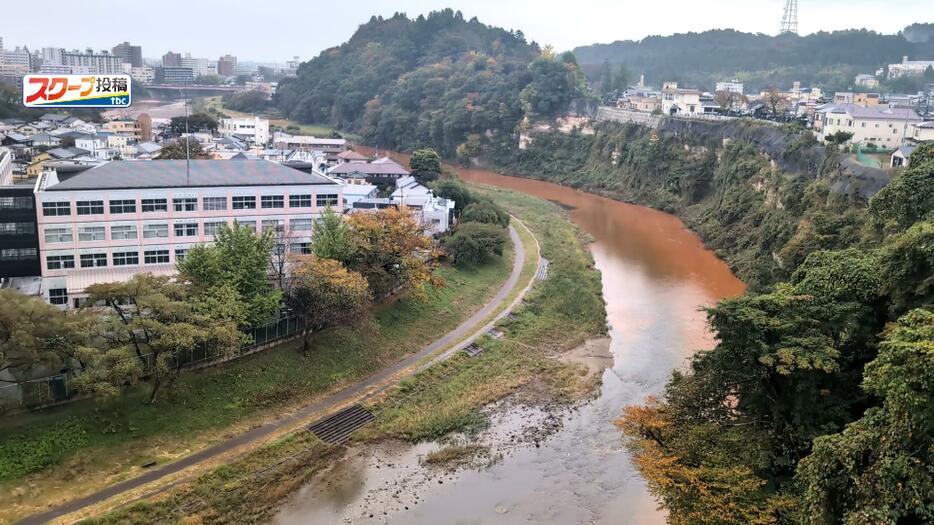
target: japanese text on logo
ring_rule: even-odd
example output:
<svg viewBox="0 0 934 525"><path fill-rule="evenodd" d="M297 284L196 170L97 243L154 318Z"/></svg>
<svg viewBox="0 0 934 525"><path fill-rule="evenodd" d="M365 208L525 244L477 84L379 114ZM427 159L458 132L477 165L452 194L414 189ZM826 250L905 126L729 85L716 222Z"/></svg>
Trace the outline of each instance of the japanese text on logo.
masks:
<svg viewBox="0 0 934 525"><path fill-rule="evenodd" d="M23 100L26 107L129 107L131 102L131 83L129 75L26 75L23 81Z"/></svg>

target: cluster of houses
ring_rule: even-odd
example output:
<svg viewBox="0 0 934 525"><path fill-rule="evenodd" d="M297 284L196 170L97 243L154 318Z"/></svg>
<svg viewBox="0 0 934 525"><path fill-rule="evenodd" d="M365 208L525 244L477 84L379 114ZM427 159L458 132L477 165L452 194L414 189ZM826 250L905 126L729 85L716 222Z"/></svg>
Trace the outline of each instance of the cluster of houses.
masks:
<svg viewBox="0 0 934 525"><path fill-rule="evenodd" d="M408 207L421 219L427 233L437 236L451 228L455 202L435 196L432 190L418 183L405 167L387 157L371 158L350 149L346 139L271 133L267 119L222 119L217 133L183 133L191 143L197 142L209 159L158 160L167 127L144 116L134 120L118 119L98 124L59 114L47 114L34 121L5 120L0 127L0 287L13 288L65 308L79 306L86 296L85 289L94 283L124 281L141 272L170 276L192 246L212 242L220 224L275 231L279 248L294 253L309 253L314 224L328 208L343 214L362 213L392 207Z"/></svg>
<svg viewBox="0 0 934 525"><path fill-rule="evenodd" d="M853 135L846 143L867 151L891 153L891 167L907 166L910 162L910 154L919 142L934 141L934 91L934 83L926 91L915 94L901 94L862 92L837 92L832 95L824 94L820 88L803 87L796 81L789 90L772 89L755 94L745 93L743 83L736 80L717 82L715 92L705 92L698 89L681 87L675 82L665 82L660 90L649 87L641 79L639 84L626 89L616 101L616 110L603 112L607 119L652 124L647 115L707 119L728 119L740 117L765 118L769 120L802 122L822 141L841 132ZM866 86L874 76L859 75L855 78L857 85Z"/></svg>

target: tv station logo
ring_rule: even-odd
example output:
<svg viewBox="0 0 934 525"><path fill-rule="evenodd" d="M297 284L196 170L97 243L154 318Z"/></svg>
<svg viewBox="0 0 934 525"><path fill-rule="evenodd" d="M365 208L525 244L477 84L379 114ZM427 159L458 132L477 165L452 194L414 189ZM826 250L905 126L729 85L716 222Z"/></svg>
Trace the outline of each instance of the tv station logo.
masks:
<svg viewBox="0 0 934 525"><path fill-rule="evenodd" d="M51 75L36 74L25 76L23 82L23 102L26 107L81 107L104 108L122 108L129 107L131 103L131 81L129 75Z"/></svg>

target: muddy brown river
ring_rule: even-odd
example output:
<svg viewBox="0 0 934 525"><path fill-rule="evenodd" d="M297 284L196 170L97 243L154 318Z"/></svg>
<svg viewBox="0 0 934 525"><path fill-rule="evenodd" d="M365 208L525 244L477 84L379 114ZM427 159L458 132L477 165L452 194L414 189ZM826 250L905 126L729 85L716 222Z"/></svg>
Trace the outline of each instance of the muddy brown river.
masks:
<svg viewBox="0 0 934 525"><path fill-rule="evenodd" d="M557 430L537 446L501 447L506 453L488 466L441 474L419 466L419 458L439 445L431 443L415 445L396 444L351 451L333 470L307 486L282 508L274 523L282 525L347 523L438 524L663 524L665 519L630 460L613 423L623 407L661 391L673 368L683 367L691 353L713 345L701 307L743 292L745 285L674 216L540 181L505 176L483 169L460 169L460 176L466 181L512 189L553 201L568 209L571 220L596 239L590 246L597 267L601 272L610 329L611 365L603 371L601 391L594 399L558 417L520 406L494 414L487 438L504 443L527 426L556 423Z"/></svg>

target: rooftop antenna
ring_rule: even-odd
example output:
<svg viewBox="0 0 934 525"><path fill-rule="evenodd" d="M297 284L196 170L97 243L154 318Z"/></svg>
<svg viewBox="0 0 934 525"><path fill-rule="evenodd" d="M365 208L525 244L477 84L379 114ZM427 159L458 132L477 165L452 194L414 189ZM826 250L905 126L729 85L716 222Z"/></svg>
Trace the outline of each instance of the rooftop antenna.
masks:
<svg viewBox="0 0 934 525"><path fill-rule="evenodd" d="M798 33L798 5L797 0L786 0L781 25L780 34L791 33L797 35Z"/></svg>

